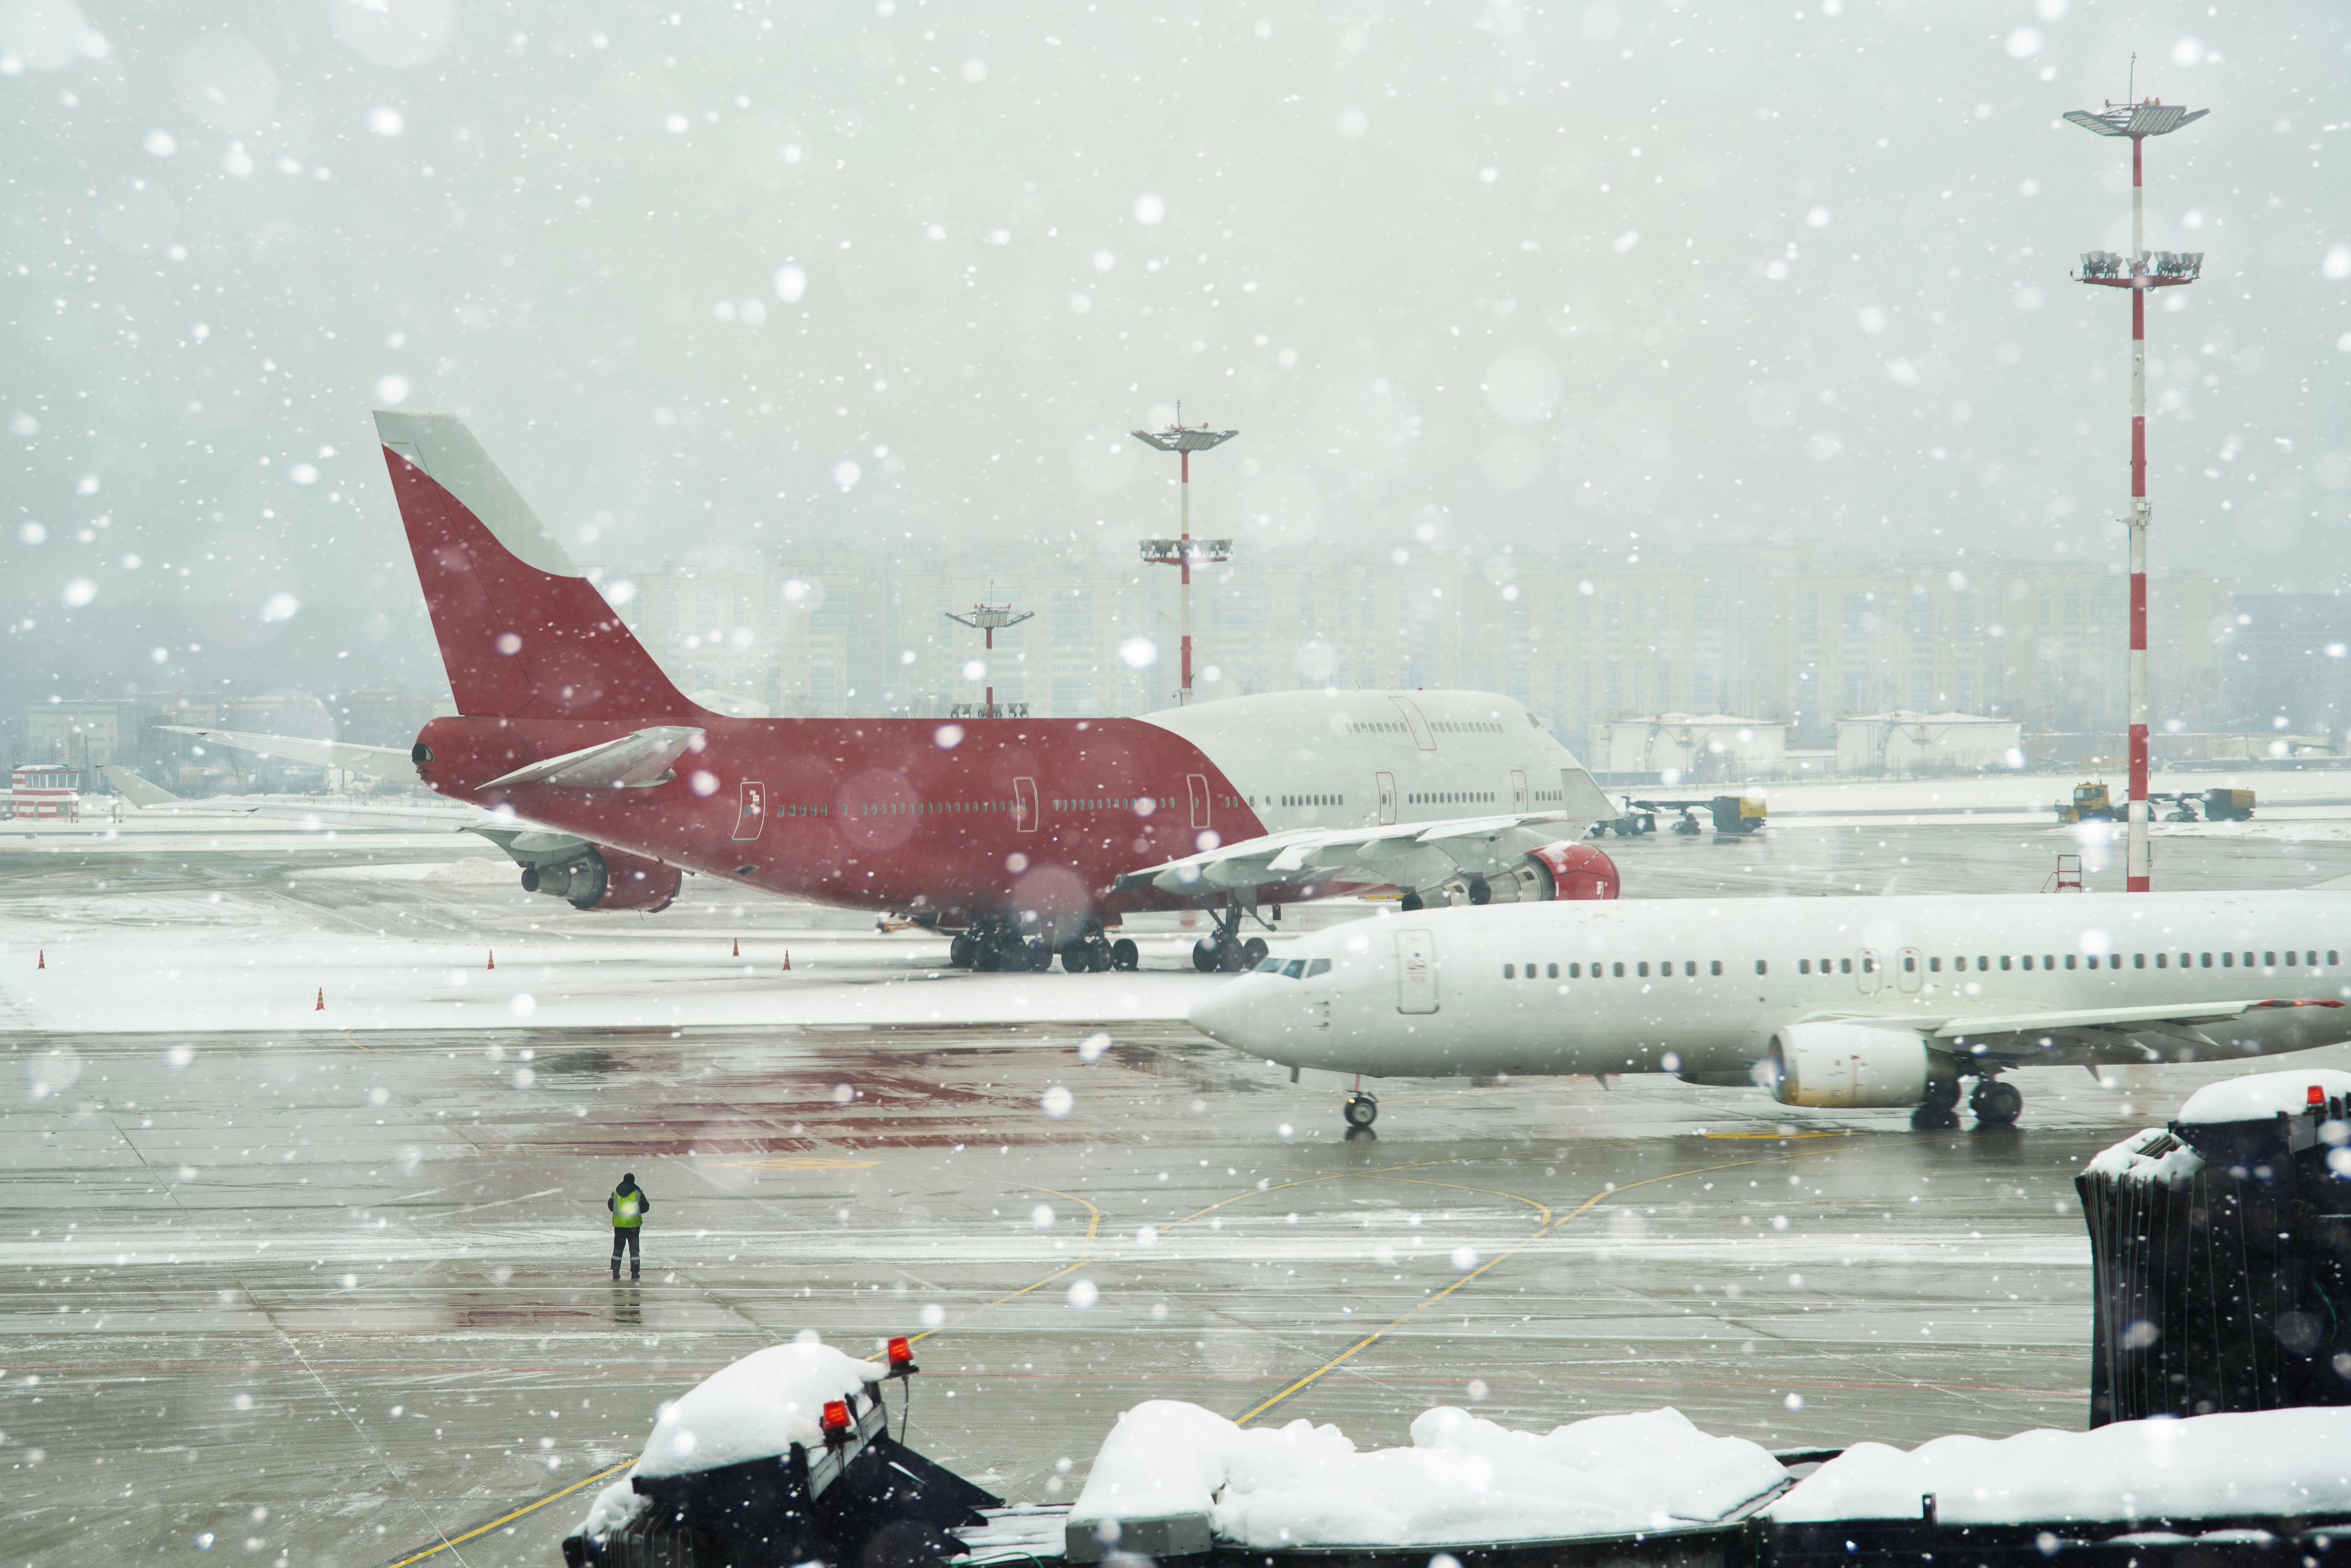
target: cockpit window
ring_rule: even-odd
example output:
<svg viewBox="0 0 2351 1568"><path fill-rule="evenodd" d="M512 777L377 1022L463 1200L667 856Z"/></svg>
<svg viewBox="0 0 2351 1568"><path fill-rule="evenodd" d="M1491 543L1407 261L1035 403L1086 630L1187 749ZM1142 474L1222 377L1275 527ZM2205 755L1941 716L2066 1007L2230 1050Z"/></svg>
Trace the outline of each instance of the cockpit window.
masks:
<svg viewBox="0 0 2351 1568"><path fill-rule="evenodd" d="M1280 972L1285 977L1301 978L1304 972L1304 960L1290 960L1282 966Z"/></svg>
<svg viewBox="0 0 2351 1568"><path fill-rule="evenodd" d="M1305 972L1305 977L1315 977L1328 973L1332 967L1332 961L1326 958L1317 958L1311 961Z"/></svg>
<svg viewBox="0 0 2351 1568"><path fill-rule="evenodd" d="M1283 961L1277 956L1270 956L1257 966L1256 972L1269 974L1278 974L1281 971Z"/></svg>

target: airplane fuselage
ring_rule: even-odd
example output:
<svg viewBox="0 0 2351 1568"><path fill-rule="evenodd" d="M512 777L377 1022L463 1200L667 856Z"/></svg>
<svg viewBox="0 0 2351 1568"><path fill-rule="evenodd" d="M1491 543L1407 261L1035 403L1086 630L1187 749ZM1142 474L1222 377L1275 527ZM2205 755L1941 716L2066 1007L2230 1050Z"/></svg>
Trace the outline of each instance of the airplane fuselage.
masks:
<svg viewBox="0 0 2351 1568"><path fill-rule="evenodd" d="M1749 1072L1791 1024L1851 1019L1915 1030L1938 1048L1967 1054L1964 1021L2265 1002L2186 1033L2126 1030L2113 1035L2114 1052L2085 1046L2082 1032L2053 1029L2029 1059L2058 1062L2256 1056L2351 1040L2351 894L2280 893L1624 901L1528 904L1383 917L1317 934L1284 948L1272 970L1232 978L1193 1011L1194 1022L1220 1041L1282 1063L1374 1075L1589 1074L1665 1071L1726 1078Z"/></svg>
<svg viewBox="0 0 2351 1568"><path fill-rule="evenodd" d="M1194 905L1199 899L1111 886L1118 873L1280 829L1443 821L1484 812L1540 810L1558 799L1575 759L1512 701L1479 692L1293 692L1233 698L1134 719L737 719L705 713L641 715L628 723L520 716L435 719L420 735L419 775L436 791L646 857L766 890L848 906L938 915L946 923L1033 911L1045 919ZM699 728L702 747L677 758L673 779L646 788L567 789L545 782L490 786L514 769L664 723ZM1337 892L1337 888L1290 889L1292 898Z"/></svg>

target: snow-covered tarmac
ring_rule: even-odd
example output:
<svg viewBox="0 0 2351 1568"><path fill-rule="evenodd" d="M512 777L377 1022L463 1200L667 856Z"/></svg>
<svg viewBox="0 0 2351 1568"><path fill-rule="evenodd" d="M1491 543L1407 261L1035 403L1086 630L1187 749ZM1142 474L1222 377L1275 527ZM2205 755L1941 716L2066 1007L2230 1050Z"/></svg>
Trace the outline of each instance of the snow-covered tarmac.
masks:
<svg viewBox="0 0 2351 1568"><path fill-rule="evenodd" d="M1377 1139L1343 1138L1335 1077L1280 1073L1168 1022L1202 987L1174 917L1159 917L1139 976L970 976L940 970L936 938L700 883L664 915L586 916L518 891L504 862L446 833L179 828L0 839L0 1038L14 1088L0 1099L0 1482L27 1561L96 1563L225 1550L262 1563L549 1563L588 1493L506 1517L634 1455L660 1402L733 1357L809 1327L860 1353L879 1334L925 1327L913 1442L1012 1498L1070 1500L1117 1410L1161 1396L1240 1416L1302 1383L1256 1418L1336 1420L1363 1443L1394 1443L1428 1406L1458 1402L1512 1427L1673 1404L1704 1427L1778 1447L2079 1426L2085 1408L2088 1257L2069 1184L2083 1159L2169 1111L2218 1069L2023 1074L2025 1125L2013 1134L1913 1134L1903 1113L1790 1112L1750 1092L1636 1080L1386 1083ZM1793 823L1758 841L1609 841L1635 895L2031 890L2062 851L2086 852L2096 883L2104 841L2030 823ZM2168 838L2157 864L2168 885L2298 886L2351 873L2340 823L2316 818ZM628 1169L653 1197L641 1283L608 1280L603 1193ZM1362 915L1359 907L1290 909L1286 927Z"/></svg>

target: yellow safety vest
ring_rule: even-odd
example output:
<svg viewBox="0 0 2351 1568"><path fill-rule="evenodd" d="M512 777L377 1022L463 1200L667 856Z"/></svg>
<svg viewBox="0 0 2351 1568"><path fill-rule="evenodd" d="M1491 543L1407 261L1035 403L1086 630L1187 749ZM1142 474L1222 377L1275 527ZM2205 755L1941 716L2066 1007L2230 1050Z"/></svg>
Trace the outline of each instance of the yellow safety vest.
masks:
<svg viewBox="0 0 2351 1568"><path fill-rule="evenodd" d="M636 1228L642 1226L641 1193L633 1190L624 1195L616 1195L613 1203L613 1226L619 1228Z"/></svg>

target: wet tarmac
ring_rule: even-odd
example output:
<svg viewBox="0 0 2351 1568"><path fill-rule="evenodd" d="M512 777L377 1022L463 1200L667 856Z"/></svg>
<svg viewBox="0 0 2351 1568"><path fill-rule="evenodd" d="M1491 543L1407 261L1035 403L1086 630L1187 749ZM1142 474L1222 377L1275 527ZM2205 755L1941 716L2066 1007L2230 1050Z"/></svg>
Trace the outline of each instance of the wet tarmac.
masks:
<svg viewBox="0 0 2351 1568"><path fill-rule="evenodd" d="M61 1027L5 1035L13 1088L0 1114L0 1503L14 1525L5 1552L43 1565L228 1553L251 1563L552 1563L597 1475L634 1457L660 1402L734 1357L806 1330L858 1351L887 1333L921 1331L911 1441L1009 1498L1070 1499L1114 1415L1144 1397L1188 1398L1231 1416L1337 1422L1361 1445L1398 1443L1420 1409L1454 1402L1525 1427L1670 1403L1705 1427L1786 1447L2081 1425L2086 1410L2088 1260L2070 1181L2084 1158L2168 1113L2214 1070L2017 1075L2028 1103L2018 1132L1916 1134L1902 1113L1790 1112L1750 1092L1632 1080L1384 1083L1377 1138L1343 1137L1335 1076L1300 1083L1163 1021L1117 1024L102 1033ZM1761 845L1677 841L1623 846L1628 888L1658 894L2029 888L2053 861L2053 834L2013 827L1782 831ZM303 880L266 894L284 918L428 920L467 936L549 919L546 906L460 881ZM2165 845L2168 885L2297 885L2351 872L2351 843L2210 837ZM927 969L846 946L861 922L771 904L699 901L630 927L668 943L738 931L789 935L911 984ZM108 929L104 897L57 863L0 894L10 995L44 922ZM642 1281L612 1282L602 1197L625 1169L652 1195ZM163 868L146 921L253 871L225 851L217 867Z"/></svg>

